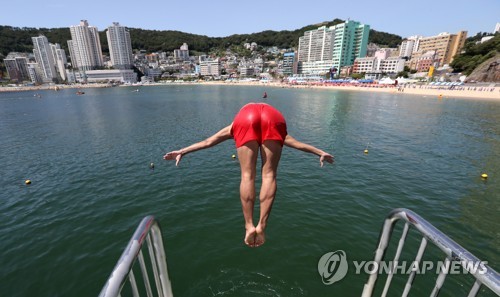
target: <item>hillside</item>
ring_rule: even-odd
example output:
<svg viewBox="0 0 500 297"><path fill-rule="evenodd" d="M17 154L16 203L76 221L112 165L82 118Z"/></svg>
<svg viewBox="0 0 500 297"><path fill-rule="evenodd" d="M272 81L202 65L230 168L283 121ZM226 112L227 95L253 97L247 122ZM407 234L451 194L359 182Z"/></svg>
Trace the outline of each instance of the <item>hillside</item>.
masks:
<svg viewBox="0 0 500 297"><path fill-rule="evenodd" d="M136 28L129 28L133 49L142 49L148 52L161 51L170 52L180 47L184 42L188 44L190 49L199 52L207 52L214 48L226 48L230 45L235 44L241 44L245 42L255 42L260 45L265 46L277 46L280 48L289 48L296 47L300 36L303 36L304 32L324 25L329 26L344 22L343 20L335 19L332 21L325 22L318 24L311 25L292 31L274 31L270 30L249 34L237 34L225 37L212 37L168 30L163 31L151 30L147 30ZM51 43L59 43L67 52L67 40L71 39L69 28L21 28L6 26L0 26L0 58L2 58L12 51L27 52L31 52L33 48L31 37L38 36L41 34L45 35ZM376 31L377 30L370 30L369 42L385 46L394 47L398 46L402 40L400 36L388 33ZM108 46L104 30L100 32L102 48L104 52L108 52Z"/></svg>
<svg viewBox="0 0 500 297"><path fill-rule="evenodd" d="M489 59L482 63L477 67L472 72L467 78L466 82L491 82L500 83L500 53L497 53L496 56Z"/></svg>
<svg viewBox="0 0 500 297"><path fill-rule="evenodd" d="M456 56L450 65L454 70L454 72L460 72L466 75L472 74L475 69L480 70L478 66L500 54L500 34L498 33L491 39L483 43L477 44L476 43L480 38L482 34L478 33L476 36L468 38L461 54ZM483 75L479 75L476 79L468 78L469 80L484 81L489 81L484 79L495 77L495 74L484 75L484 72ZM495 67L491 68L486 67L486 71L495 71Z"/></svg>

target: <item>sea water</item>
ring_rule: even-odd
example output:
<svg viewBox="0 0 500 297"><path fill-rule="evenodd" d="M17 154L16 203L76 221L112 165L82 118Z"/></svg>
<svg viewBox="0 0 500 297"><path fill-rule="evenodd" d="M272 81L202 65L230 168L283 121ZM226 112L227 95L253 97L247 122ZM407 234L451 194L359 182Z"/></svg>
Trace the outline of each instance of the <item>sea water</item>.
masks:
<svg viewBox="0 0 500 297"><path fill-rule="evenodd" d="M402 207L413 210L498 271L500 236L500 103L481 99L440 98L391 93L347 92L328 89L293 89L268 87L173 85L140 88L139 92L130 87L85 89L85 95L76 95L75 90L39 91L40 99L31 92L0 93L0 251L0 296L94 296L98 294L141 219L152 213L161 223L174 296L359 296L368 277L367 273L356 274L352 261L371 261L383 220L392 209ZM227 141L215 147L185 156L178 167L161 159L164 154L204 139L230 123L238 110L247 102L266 102L278 108L286 118L290 135L335 155L335 164L320 167L318 157L285 147L278 171L278 191L269 221L265 246L255 249L243 245L244 228L239 195L239 166L233 140ZM318 270L318 261L326 252L345 251L350 267L346 278L332 285L324 285ZM471 277L450 277L443 287L443 296L465 295L473 282ZM429 295L436 273L426 277L416 276L414 296ZM408 259L413 259L420 239L416 236L407 243ZM406 278L394 282L393 294L400 293ZM431 250L424 255L444 261L444 254ZM480 179L483 172L490 176L487 180ZM269 98L261 99L265 91Z"/></svg>

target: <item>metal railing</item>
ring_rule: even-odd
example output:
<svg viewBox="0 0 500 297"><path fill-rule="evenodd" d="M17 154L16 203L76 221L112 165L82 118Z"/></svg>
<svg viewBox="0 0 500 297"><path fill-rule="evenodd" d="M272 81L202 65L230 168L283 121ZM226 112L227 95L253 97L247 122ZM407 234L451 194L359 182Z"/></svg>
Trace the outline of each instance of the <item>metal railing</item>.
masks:
<svg viewBox="0 0 500 297"><path fill-rule="evenodd" d="M105 285L99 295L101 297L118 297L128 279L131 286L132 295L136 297L140 296L138 287L133 270L134 264L138 258L142 277L144 289L148 297L152 297L153 293L148 272L142 251L143 245L146 242L154 278L154 283L159 297L169 297L173 296L167 269L166 259L160 227L157 220L152 216L147 216L141 222L129 242L113 270Z"/></svg>
<svg viewBox="0 0 500 297"><path fill-rule="evenodd" d="M414 263L420 263L428 242L434 243L440 250L446 254L446 257L430 296L437 296L442 286L449 271L448 267L452 263L458 263L476 279L469 292L468 297L476 296L481 286L484 285L500 296L500 274L494 270L444 234L428 222L415 213L407 209L400 208L392 211L385 220L380 236L378 245L375 254L374 262L377 267L380 267L381 262L384 258L392 232L397 221L401 220L405 221L405 223L400 240L381 295L382 297L386 296L392 280L396 266L402 251L408 231L410 226L415 228L423 235L419 249L415 258ZM368 297L372 296L379 273L378 271L371 274L363 289L362 297ZM406 297L411 289L413 281L415 277L416 271L412 270L409 276L401 296Z"/></svg>

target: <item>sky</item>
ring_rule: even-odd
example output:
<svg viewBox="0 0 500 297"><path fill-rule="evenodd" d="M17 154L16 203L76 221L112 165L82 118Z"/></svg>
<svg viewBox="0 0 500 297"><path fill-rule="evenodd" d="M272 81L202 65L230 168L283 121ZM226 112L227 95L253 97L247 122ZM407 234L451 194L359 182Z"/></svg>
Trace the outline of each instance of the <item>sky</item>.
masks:
<svg viewBox="0 0 500 297"><path fill-rule="evenodd" d="M102 32L115 21L126 27L156 30L173 30L212 37L223 37L235 34L247 34L270 30L292 30L338 18L343 20L350 19L369 25L374 30L395 34L404 38L414 35L433 36L443 32L455 33L462 30L468 31L468 36L472 36L479 32L492 32L500 19L500 0L420 0L416 1L362 0L351 1L328 0L308 0L304 1L294 0L263 0L241 1L216 0L162 1L147 2L126 0L88 0L84 1L36 0L23 0L23 9L13 9L6 13L0 14L0 24L17 27L54 28L68 27L79 24L80 20L87 19L90 26L95 26Z"/></svg>

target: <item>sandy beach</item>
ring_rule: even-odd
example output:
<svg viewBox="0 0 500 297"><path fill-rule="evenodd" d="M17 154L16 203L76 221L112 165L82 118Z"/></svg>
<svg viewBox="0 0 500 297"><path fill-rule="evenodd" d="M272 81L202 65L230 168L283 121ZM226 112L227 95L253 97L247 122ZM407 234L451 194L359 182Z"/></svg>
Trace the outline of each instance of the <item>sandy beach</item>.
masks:
<svg viewBox="0 0 500 297"><path fill-rule="evenodd" d="M179 83L171 82L140 85L142 87L169 85L190 85L194 84L205 85L249 86L254 86L264 88L268 87L287 88L309 88L331 90L392 93L420 95L424 96L442 98L452 98L489 99L500 100L500 87L477 86L473 85L456 86L452 89L448 86L414 85L405 85L395 86L391 85L363 84L329 84L321 83L299 84L291 84L280 82L267 82L265 83L257 81L210 81L208 82L189 82ZM73 85L51 85L44 86L0 87L0 92L35 91L44 90L69 89L99 88L106 87L112 87L108 84L77 84ZM140 86L134 85L135 89Z"/></svg>
<svg viewBox="0 0 500 297"><path fill-rule="evenodd" d="M331 90L357 91L366 92L374 92L393 93L418 95L441 98L452 98L457 97L475 99L489 99L500 100L500 87L470 86L460 86L450 90L448 86L412 85L401 86L385 85L365 85L361 84L355 85L331 85L318 83L306 84L292 84L273 82L266 83L256 82L206 82L203 84L230 85L239 86L237 85L256 86L264 88L267 86L271 87L290 88L307 88Z"/></svg>

